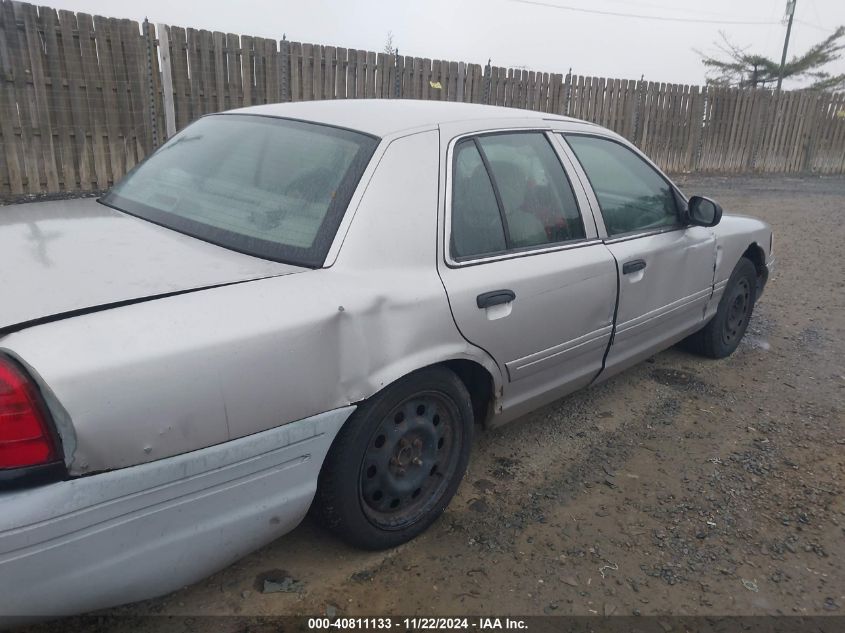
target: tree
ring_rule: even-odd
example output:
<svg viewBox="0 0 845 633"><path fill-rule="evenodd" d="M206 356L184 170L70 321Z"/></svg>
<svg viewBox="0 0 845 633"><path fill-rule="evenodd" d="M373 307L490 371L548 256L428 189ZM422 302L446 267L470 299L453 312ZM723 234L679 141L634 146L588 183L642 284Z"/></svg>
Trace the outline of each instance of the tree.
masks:
<svg viewBox="0 0 845 633"><path fill-rule="evenodd" d="M707 83L711 85L741 87L764 88L771 84L776 84L780 70L779 61L761 55L749 53L747 47L743 48L731 42L724 33L720 31L721 41L715 44L723 54L722 58L706 55L697 50L707 70ZM845 74L833 75L822 70L823 66L840 58L845 47L845 26L840 26L830 36L813 46L802 55L794 56L784 65L783 78L813 82L806 88L817 90L837 90L845 88Z"/></svg>
<svg viewBox="0 0 845 633"><path fill-rule="evenodd" d="M394 37L392 31L388 31L387 36L386 42L384 48L384 53L388 55L396 55L398 52L398 48L395 47L394 42Z"/></svg>

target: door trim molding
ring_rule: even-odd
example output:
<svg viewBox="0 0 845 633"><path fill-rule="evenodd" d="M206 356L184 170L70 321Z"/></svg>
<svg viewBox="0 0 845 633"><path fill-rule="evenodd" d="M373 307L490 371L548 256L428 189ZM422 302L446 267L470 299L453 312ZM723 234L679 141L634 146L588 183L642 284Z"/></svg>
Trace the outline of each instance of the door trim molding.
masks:
<svg viewBox="0 0 845 633"><path fill-rule="evenodd" d="M552 365L570 360L595 349L605 347L613 330L613 323L571 340L506 363L508 377L511 382L528 377L545 369Z"/></svg>
<svg viewBox="0 0 845 633"><path fill-rule="evenodd" d="M675 313L696 303L696 302L709 300L712 293L712 287L708 287L683 298L622 323L616 325L616 338L621 337L626 337L634 330L648 329L659 324L664 319Z"/></svg>

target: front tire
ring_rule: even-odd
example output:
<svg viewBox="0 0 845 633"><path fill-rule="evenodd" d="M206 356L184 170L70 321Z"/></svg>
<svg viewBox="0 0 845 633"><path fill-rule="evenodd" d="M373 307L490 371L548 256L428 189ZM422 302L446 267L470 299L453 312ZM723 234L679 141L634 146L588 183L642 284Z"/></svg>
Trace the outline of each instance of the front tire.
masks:
<svg viewBox="0 0 845 633"><path fill-rule="evenodd" d="M319 477L314 509L319 521L341 538L354 546L373 550L390 548L411 540L429 527L442 513L454 495L467 468L473 427L473 414L470 396L461 380L451 371L441 366L421 370L401 379L360 406L339 432L326 458Z"/></svg>
<svg viewBox="0 0 845 633"><path fill-rule="evenodd" d="M757 276L756 266L748 259L742 256L732 273L718 306L716 314L705 327L685 340L685 346L691 351L707 357L718 359L727 357L735 351L746 331L751 318L756 298Z"/></svg>

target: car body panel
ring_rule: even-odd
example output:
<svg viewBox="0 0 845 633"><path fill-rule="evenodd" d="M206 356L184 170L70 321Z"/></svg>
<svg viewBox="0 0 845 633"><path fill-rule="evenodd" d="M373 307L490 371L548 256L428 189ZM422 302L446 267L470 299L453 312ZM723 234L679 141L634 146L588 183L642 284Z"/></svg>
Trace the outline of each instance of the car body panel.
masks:
<svg viewBox="0 0 845 633"><path fill-rule="evenodd" d="M604 369L595 382L600 382L657 352L663 350L704 326L715 313L722 290L739 258L755 238L768 240L771 230L767 223L748 217L739 229L725 228L736 223L735 216L723 216L722 222L715 227L684 226L665 230L609 238L596 196L591 187L586 173L562 135L555 134L562 152L569 158L590 202L598 232L615 256L619 270L619 297L612 344L609 348ZM686 198L674 183L666 177L656 164L625 138L609 130L593 126L584 128L565 124L562 132L587 134L615 141L628 148L664 177L674 189L679 199L686 202ZM625 275L622 270L625 262L642 258L646 263L645 270ZM721 254L726 248L730 252L724 258Z"/></svg>
<svg viewBox="0 0 845 633"><path fill-rule="evenodd" d="M315 493L318 471L335 435L355 407L346 407L221 445L138 466L19 491L0 493L0 578L15 582L4 582L0 598L0 626L21 623L26 616L60 616L100 608L168 593L222 568L295 527L305 515Z"/></svg>
<svg viewBox="0 0 845 633"><path fill-rule="evenodd" d="M0 349L32 366L73 421L74 450L66 462L71 475L121 468L210 446L364 400L409 372L446 360L470 360L488 369L497 388L502 380L497 366L484 351L467 342L457 330L434 263L437 231L437 131L431 131L395 139L386 148L384 167L373 176L335 266L174 296L39 325L0 338ZM403 213L395 212L400 199Z"/></svg>
<svg viewBox="0 0 845 633"><path fill-rule="evenodd" d="M770 248L771 227L766 223L756 218L742 215L725 213L719 224L711 229L716 237L716 260L714 282L716 286L723 286L730 276L736 263L750 245L754 245L763 252L765 264L769 264L772 260L772 254Z"/></svg>
<svg viewBox="0 0 845 633"><path fill-rule="evenodd" d="M758 275L757 298L759 298L774 267L774 261L771 251L771 227L759 219L742 215L724 214L719 224L712 229L716 240L716 259L714 267L714 280L713 293L705 311L705 319L708 320L714 316L737 261L742 257L749 248L755 248L762 252L765 271Z"/></svg>
<svg viewBox="0 0 845 633"><path fill-rule="evenodd" d="M241 254L216 246L133 217L100 204L92 198L36 203L4 207L0 216L0 284L5 296L14 298L0 304L0 330L21 323L94 307L205 287L297 272L305 269Z"/></svg>
<svg viewBox="0 0 845 633"><path fill-rule="evenodd" d="M445 183L441 190L441 224L439 269L458 328L467 339L494 356L505 379L501 407L488 422L495 426L520 415L543 402L565 394L589 383L601 369L603 356L611 335L616 286L615 264L611 255L597 238L596 227L585 193L573 176L569 175L585 228L585 239L500 256L482 257L463 262L453 260L448 251L451 225L452 157L454 146L460 139L477 134L519 130L549 133L551 122L527 118L507 122L506 128L496 119L440 124L441 179ZM480 309L476 301L479 294L500 289L512 290L516 296L513 302ZM552 143L565 170L569 172L568 158Z"/></svg>
<svg viewBox="0 0 845 633"><path fill-rule="evenodd" d="M587 385L601 369L603 357L611 334L616 286L616 271L613 259L600 242L585 246L456 268L441 266L441 273L458 327L469 341L491 354L507 377L502 404L503 412L543 394ZM475 300L480 293L500 289L511 289L517 297L511 302L480 309Z"/></svg>
<svg viewBox="0 0 845 633"><path fill-rule="evenodd" d="M523 109L442 101L426 101L403 99L378 100L368 99L345 99L339 107L336 101L311 101L250 106L229 111L231 113L281 117L304 120L355 130L387 139L391 137L417 131L433 129L445 123L456 121L471 123L475 121L495 121L497 127L520 126L522 121L531 120L535 126L539 117ZM542 114L543 118L565 121L577 121L560 115Z"/></svg>
<svg viewBox="0 0 845 633"><path fill-rule="evenodd" d="M712 293L715 240L710 229L699 227L688 227L616 241L610 239L606 245L617 261L619 280L619 293L614 338L605 362L606 372L611 373L628 367L667 345L667 341L676 341L702 326L704 317L704 309ZM641 270L627 274L623 272L625 263L641 260L647 265Z"/></svg>

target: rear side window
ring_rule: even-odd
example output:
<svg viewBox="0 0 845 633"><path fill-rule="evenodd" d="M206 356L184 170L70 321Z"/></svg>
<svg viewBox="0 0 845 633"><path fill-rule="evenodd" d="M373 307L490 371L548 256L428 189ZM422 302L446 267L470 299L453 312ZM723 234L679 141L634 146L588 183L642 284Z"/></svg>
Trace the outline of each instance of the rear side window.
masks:
<svg viewBox="0 0 845 633"><path fill-rule="evenodd" d="M585 238L585 230L573 191L563 168L544 133L529 132L486 135L461 141L456 147L455 153L452 210L452 255L457 259L521 249L545 246Z"/></svg>
<svg viewBox="0 0 845 633"><path fill-rule="evenodd" d="M673 226L679 223L675 192L671 186L660 174L633 151L617 142L592 136L566 135L566 140L584 169L598 201L604 222L609 236Z"/></svg>
<svg viewBox="0 0 845 633"><path fill-rule="evenodd" d="M474 140L461 141L456 147L454 170L455 178L453 191L451 241L453 256L457 259L506 251L506 240L503 226L493 187Z"/></svg>

